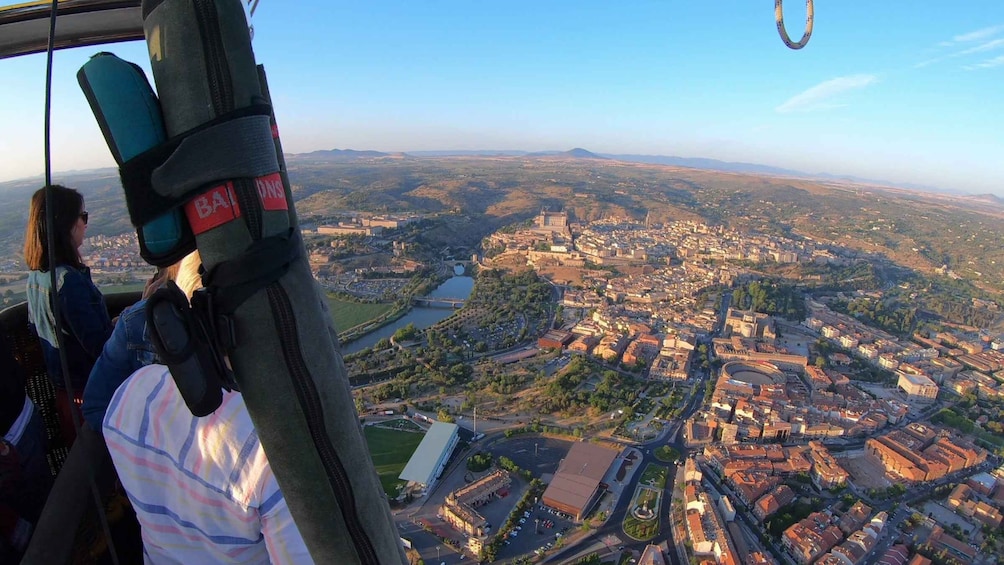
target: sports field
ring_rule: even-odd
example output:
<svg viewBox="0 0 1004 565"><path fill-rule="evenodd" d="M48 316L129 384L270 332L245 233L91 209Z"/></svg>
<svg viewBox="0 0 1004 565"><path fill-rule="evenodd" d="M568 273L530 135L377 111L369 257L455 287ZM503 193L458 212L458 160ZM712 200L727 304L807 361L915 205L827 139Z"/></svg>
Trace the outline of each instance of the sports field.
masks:
<svg viewBox="0 0 1004 565"><path fill-rule="evenodd" d="M398 494L397 486L406 483L397 478L423 438L423 433L400 431L370 425L364 427L364 432L370 453L382 485L389 498L395 498Z"/></svg>
<svg viewBox="0 0 1004 565"><path fill-rule="evenodd" d="M390 311L393 307L393 303L361 303L349 301L344 301L334 298L328 297L328 304L333 316L336 328L340 333L353 327L376 318Z"/></svg>

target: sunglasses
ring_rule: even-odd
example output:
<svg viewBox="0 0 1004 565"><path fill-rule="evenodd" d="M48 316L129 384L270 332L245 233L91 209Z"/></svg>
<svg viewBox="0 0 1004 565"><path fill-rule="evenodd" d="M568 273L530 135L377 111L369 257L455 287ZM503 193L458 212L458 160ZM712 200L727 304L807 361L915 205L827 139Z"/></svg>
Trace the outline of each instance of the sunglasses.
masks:
<svg viewBox="0 0 1004 565"><path fill-rule="evenodd" d="M89 215L87 211L83 211L85 212L80 213L79 217L82 219L85 225L88 223Z"/></svg>

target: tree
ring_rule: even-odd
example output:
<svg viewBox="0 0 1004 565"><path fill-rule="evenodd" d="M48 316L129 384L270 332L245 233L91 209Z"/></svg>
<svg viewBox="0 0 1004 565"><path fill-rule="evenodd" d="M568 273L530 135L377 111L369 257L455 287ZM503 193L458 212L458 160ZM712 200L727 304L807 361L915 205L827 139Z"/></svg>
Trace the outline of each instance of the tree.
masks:
<svg viewBox="0 0 1004 565"><path fill-rule="evenodd" d="M474 472L478 472L486 470L491 465L492 457L490 453L478 453L469 457L466 465L469 470Z"/></svg>
<svg viewBox="0 0 1004 565"><path fill-rule="evenodd" d="M455 418L444 408L440 408L437 414L437 419L442 422L449 423L455 422Z"/></svg>

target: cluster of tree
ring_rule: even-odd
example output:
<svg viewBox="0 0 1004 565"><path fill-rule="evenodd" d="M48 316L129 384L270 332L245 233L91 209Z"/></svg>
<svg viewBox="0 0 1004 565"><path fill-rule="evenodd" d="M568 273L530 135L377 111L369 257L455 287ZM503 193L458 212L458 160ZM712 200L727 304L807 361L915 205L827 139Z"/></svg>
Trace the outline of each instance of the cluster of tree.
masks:
<svg viewBox="0 0 1004 565"><path fill-rule="evenodd" d="M510 273L501 270L494 269L479 272L478 282L466 303L473 307L480 307L495 311L527 314L532 313L547 312L552 298L551 285L539 278L534 271L528 270L518 273Z"/></svg>
<svg viewBox="0 0 1004 565"><path fill-rule="evenodd" d="M393 339L396 341L407 341L414 340L418 335L418 331L413 323L410 323L405 326L397 330L393 335Z"/></svg>
<svg viewBox="0 0 1004 565"><path fill-rule="evenodd" d="M898 483L892 485L889 487L881 489L872 488L867 491L869 496L875 499L880 500L891 499L895 500L905 494L907 489L904 485Z"/></svg>
<svg viewBox="0 0 1004 565"><path fill-rule="evenodd" d="M755 311L783 317L790 320L801 320L805 318L804 296L795 286L776 283L772 281L752 281L739 286L732 293L732 306L739 309Z"/></svg>
<svg viewBox="0 0 1004 565"><path fill-rule="evenodd" d="M480 472L489 468L492 462L492 457L490 453L480 452L468 457L466 465L467 469L473 472Z"/></svg>
<svg viewBox="0 0 1004 565"><path fill-rule="evenodd" d="M998 315L997 311L986 308L978 308L944 296L934 296L925 301L926 307L949 321L961 324L982 328L987 328L992 324Z"/></svg>
<svg viewBox="0 0 1004 565"><path fill-rule="evenodd" d="M822 502L819 498L814 498L807 500L800 498L796 501L783 507L775 514L767 520L766 526L771 535L777 538L790 526L809 516L815 509L820 507Z"/></svg>
<svg viewBox="0 0 1004 565"><path fill-rule="evenodd" d="M537 421L529 425L516 428L509 428L504 432L504 436L508 438L523 434L532 433L538 433L576 437L582 437L583 433L583 429L578 427L570 429L554 426L542 425Z"/></svg>
<svg viewBox="0 0 1004 565"><path fill-rule="evenodd" d="M527 379L526 374L516 373L503 373L491 376L487 376L479 381L481 385L486 387L493 392L497 394L510 395L521 390L525 386Z"/></svg>
<svg viewBox="0 0 1004 565"><path fill-rule="evenodd" d="M942 424L955 429L966 435L971 435L975 429L975 423L953 409L945 408L936 413L931 419L932 423L938 424Z"/></svg>
<svg viewBox="0 0 1004 565"><path fill-rule="evenodd" d="M581 384L591 377L600 375L599 367L582 357L576 357L569 364L566 370L556 375L544 389L541 410L548 412L555 412L592 407L599 411L604 412L614 407L631 405L637 397L639 388L635 379L624 376L615 371L608 370L602 372L602 380L593 391L578 390Z"/></svg>
<svg viewBox="0 0 1004 565"><path fill-rule="evenodd" d="M379 385L370 393L376 402L382 402L389 399L398 398L406 398L409 394L410 388L406 381L402 379L393 379L390 381Z"/></svg>
<svg viewBox="0 0 1004 565"><path fill-rule="evenodd" d="M885 331L902 336L909 336L913 332L917 319L918 309L913 305L902 303L897 300L881 300L868 297L854 298L847 302L835 302L830 306L834 309L855 317L868 325L878 327Z"/></svg>

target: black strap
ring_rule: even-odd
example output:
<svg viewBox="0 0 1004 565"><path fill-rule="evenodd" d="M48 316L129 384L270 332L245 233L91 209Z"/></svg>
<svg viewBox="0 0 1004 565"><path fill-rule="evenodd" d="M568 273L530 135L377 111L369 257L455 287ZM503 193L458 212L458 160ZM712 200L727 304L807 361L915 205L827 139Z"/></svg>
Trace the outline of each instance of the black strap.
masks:
<svg viewBox="0 0 1004 565"><path fill-rule="evenodd" d="M153 176L156 170L166 163L185 140L225 123L252 116L271 116L271 107L266 104L256 104L241 108L218 117L146 151L123 163L119 169L120 177L131 222L136 227L140 227L154 219L181 206L205 190L208 184L227 180L234 175L228 175L222 178L211 178L203 179L199 186L175 196L164 195L154 189ZM261 171L248 171L244 176L257 176ZM272 147L272 159L276 160ZM278 170L277 164L273 170Z"/></svg>
<svg viewBox="0 0 1004 565"><path fill-rule="evenodd" d="M217 265L203 275L203 283L212 296L215 311L219 314L230 315L254 293L282 277L288 270L290 265L302 252L303 248L298 233L290 227L284 234L268 237L252 243L242 255Z"/></svg>

